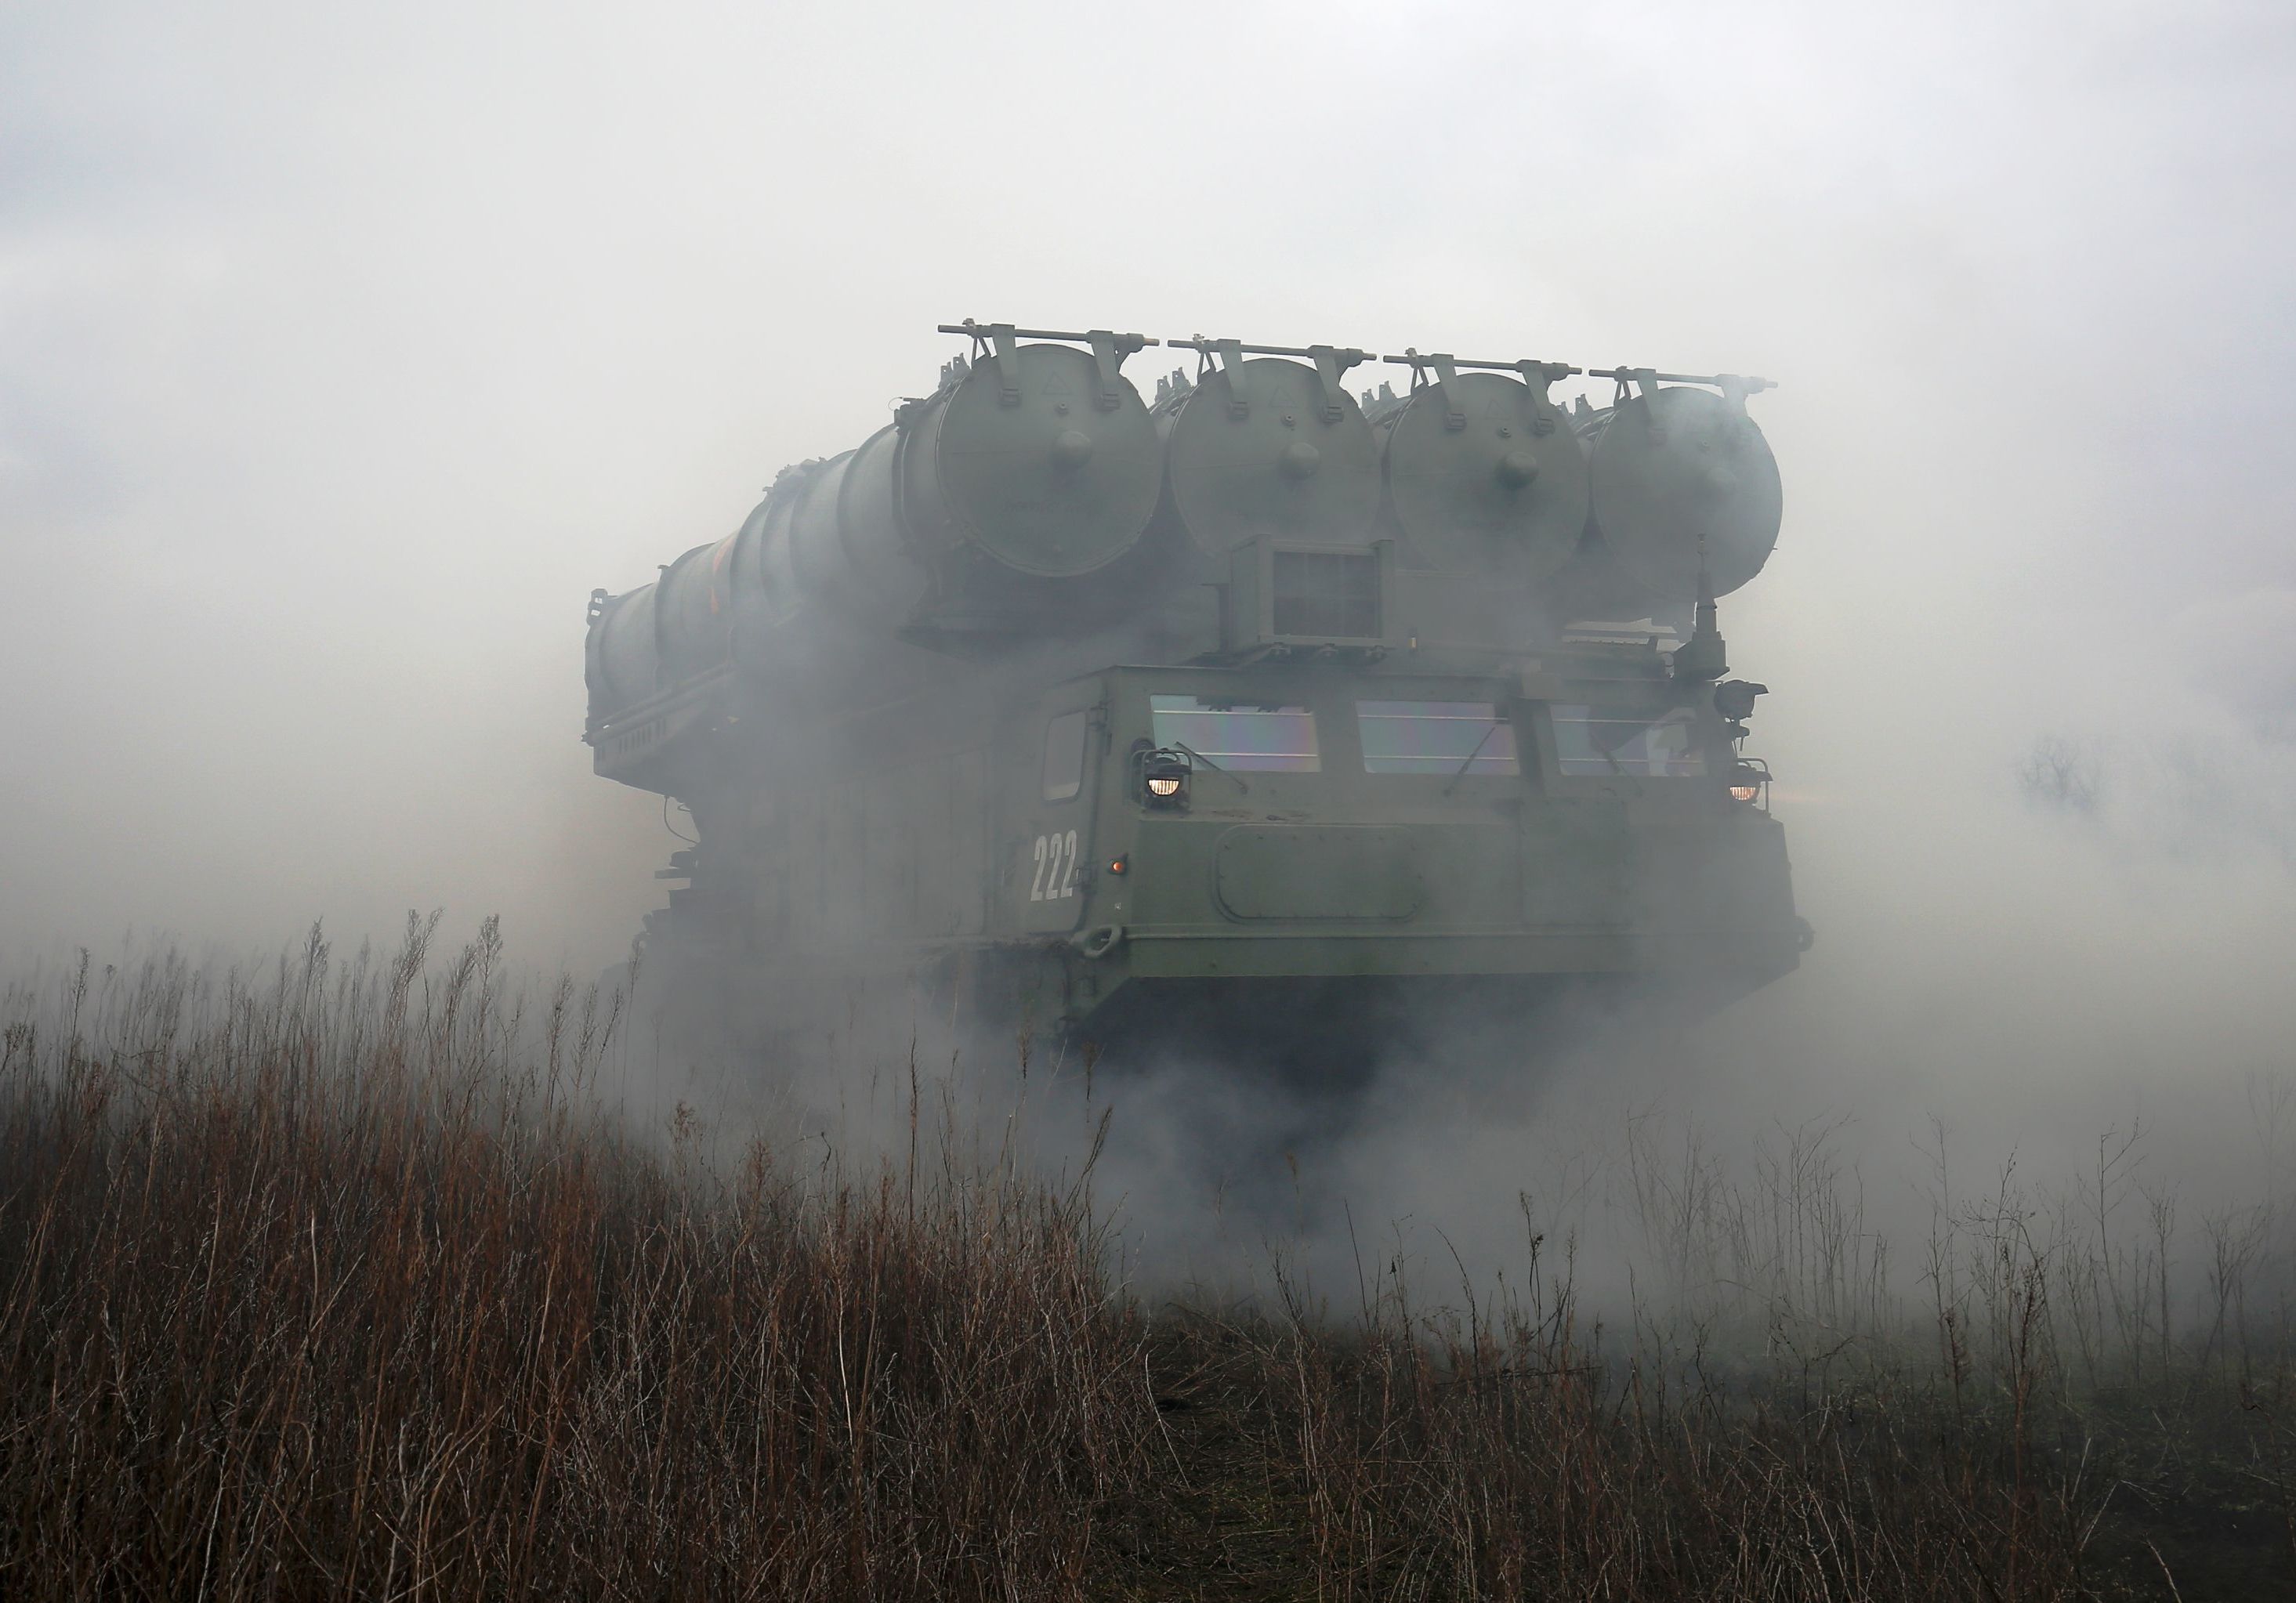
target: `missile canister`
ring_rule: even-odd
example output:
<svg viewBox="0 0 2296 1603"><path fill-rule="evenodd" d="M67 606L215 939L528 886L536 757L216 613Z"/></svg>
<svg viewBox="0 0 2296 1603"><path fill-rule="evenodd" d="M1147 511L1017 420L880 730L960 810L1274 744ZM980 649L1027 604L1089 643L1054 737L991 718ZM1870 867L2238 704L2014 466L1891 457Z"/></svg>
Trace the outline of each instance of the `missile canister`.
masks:
<svg viewBox="0 0 2296 1603"><path fill-rule="evenodd" d="M1197 547L1221 557L1261 535L1343 544L1365 539L1374 528L1379 504L1379 458L1376 436L1340 377L1366 353L1312 346L1246 359L1245 352L1273 349L1200 339L1198 348L1220 352L1224 366L1205 372L1195 385L1160 403L1155 416L1165 435L1168 503ZM1278 358L1282 355L1309 356L1316 366Z"/></svg>
<svg viewBox="0 0 2296 1603"><path fill-rule="evenodd" d="M1385 435L1384 470L1390 506L1396 526L1421 561L1450 571L1487 570L1536 581L1553 573L1570 559L1584 534L1589 502L1587 461L1565 416L1547 396L1547 385L1571 369L1533 363L1513 364L1530 382L1492 371L1459 372L1450 357L1424 358L1438 374L1379 418Z"/></svg>
<svg viewBox="0 0 2296 1603"><path fill-rule="evenodd" d="M1019 342L1013 329L982 327L978 335L995 348L972 364L955 364L934 396L902 405L893 421L850 453L785 470L734 536L686 552L651 587L597 601L592 643L594 704L621 708L729 658L734 626L783 627L817 608L863 632L896 629L939 601L1081 579L1111 565L1140 543L1158 509L1163 460L1157 426L1118 364L1142 343L1136 336L1073 335L1089 346Z"/></svg>
<svg viewBox="0 0 2296 1603"><path fill-rule="evenodd" d="M860 495L884 499L843 511L849 544L862 519L902 526L914 552L930 560L972 554L1013 574L1051 578L1081 577L1114 561L1138 543L1156 510L1161 466L1157 432L1136 390L1116 370L1126 346L1097 334L1089 351L1048 342L1012 347L975 364L955 383L898 417L890 446L882 432L857 456L880 446L890 457Z"/></svg>
<svg viewBox="0 0 2296 1603"><path fill-rule="evenodd" d="M593 715L633 706L650 699L659 688L655 586L650 584L616 596L601 590L593 593L586 654L586 676Z"/></svg>
<svg viewBox="0 0 2296 1603"><path fill-rule="evenodd" d="M766 584L781 614L824 601L858 618L905 617L964 568L967 577L1076 579L1109 565L1139 542L1156 510L1161 467L1158 432L1136 389L1118 374L1113 352L1046 343L1006 343L923 400L904 405L894 421L850 454L799 471L751 515Z"/></svg>
<svg viewBox="0 0 2296 1603"><path fill-rule="evenodd" d="M1783 510L1779 469L1759 429L1746 413L1742 397L1762 381L1721 379L1725 394L1682 384L1659 387L1653 375L1604 374L1638 379L1644 393L1600 413L1580 426L1588 448L1593 522L1620 573L1660 601L1685 605L1696 600L1702 538L1714 594L1728 594L1759 573L1777 539Z"/></svg>

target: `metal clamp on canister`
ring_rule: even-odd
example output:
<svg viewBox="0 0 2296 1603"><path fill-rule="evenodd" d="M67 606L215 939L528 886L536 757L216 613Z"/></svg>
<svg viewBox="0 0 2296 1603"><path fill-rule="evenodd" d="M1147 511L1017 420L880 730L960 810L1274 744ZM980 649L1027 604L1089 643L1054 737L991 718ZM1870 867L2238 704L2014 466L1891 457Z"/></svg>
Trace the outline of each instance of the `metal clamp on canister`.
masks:
<svg viewBox="0 0 2296 1603"><path fill-rule="evenodd" d="M1200 356L1199 381L1210 369L1215 354L1218 359L1220 372L1229 379L1228 416L1241 421L1249 416L1250 404L1240 379L1245 356L1306 357L1313 364L1320 388L1319 419L1328 424L1340 423L1349 409L1342 380L1347 371L1372 358L1370 351L1319 344L1303 348L1248 343L1230 339L1210 339L1199 333L1191 339L1166 340L1168 347L1196 349Z"/></svg>
<svg viewBox="0 0 2296 1603"><path fill-rule="evenodd" d="M1588 378L1611 378L1618 386L1613 405L1624 406L1637 388L1647 407L1661 385L1689 385L1718 388L1726 404L1741 417L1745 416L1747 397L1777 387L1774 381L1762 378L1732 374L1688 375L1620 365L1611 369L1587 369ZM1650 421L1650 440L1652 445L1663 445L1665 438L1664 423L1653 409Z"/></svg>
<svg viewBox="0 0 2296 1603"><path fill-rule="evenodd" d="M1381 361L1411 367L1413 390L1429 387L1428 369L1436 374L1431 383L1445 413L1445 427L1454 432L1465 429L1468 421L1461 403L1458 375L1463 371L1515 372L1532 392L1535 402L1534 432L1541 436L1553 432L1562 415L1548 396L1548 386L1582 370L1566 363L1525 359L1495 360L1459 358L1447 353L1423 353L1408 347L1403 354L1382 356Z"/></svg>
<svg viewBox="0 0 2296 1603"><path fill-rule="evenodd" d="M1000 380L1000 405L1010 407L1022 404L1015 342L1024 339L1086 345L1093 351L1100 383L1095 405L1102 411L1116 410L1121 403L1119 372L1124 358L1160 341L1137 333L1100 330L1069 331L1019 328L1010 323L982 323L968 317L960 323L938 325L938 332L967 336L973 341L973 360L977 363L985 356L995 362Z"/></svg>

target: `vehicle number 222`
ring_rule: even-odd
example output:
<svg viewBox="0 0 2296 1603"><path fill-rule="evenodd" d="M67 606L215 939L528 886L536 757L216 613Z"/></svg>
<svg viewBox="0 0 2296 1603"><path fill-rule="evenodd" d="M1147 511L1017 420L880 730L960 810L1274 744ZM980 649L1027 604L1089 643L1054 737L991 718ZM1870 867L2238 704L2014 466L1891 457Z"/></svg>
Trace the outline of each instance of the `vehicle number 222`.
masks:
<svg viewBox="0 0 2296 1603"><path fill-rule="evenodd" d="M1077 895L1078 834L1072 830L1035 837L1033 847L1035 871L1029 898L1033 903L1069 898Z"/></svg>

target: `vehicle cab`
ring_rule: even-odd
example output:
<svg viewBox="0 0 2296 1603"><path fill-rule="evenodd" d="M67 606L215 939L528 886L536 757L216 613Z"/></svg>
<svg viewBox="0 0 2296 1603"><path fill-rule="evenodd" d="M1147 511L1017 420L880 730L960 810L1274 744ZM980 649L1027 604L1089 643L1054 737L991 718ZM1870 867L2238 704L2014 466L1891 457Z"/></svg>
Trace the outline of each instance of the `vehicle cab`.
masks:
<svg viewBox="0 0 2296 1603"><path fill-rule="evenodd" d="M1062 684L1010 730L1004 768L1010 782L996 920L1021 937L1062 937L1070 955L1071 1016L1091 1014L1125 989L1242 977L1647 976L1685 969L1742 973L1746 990L1792 968L1807 934L1793 914L1781 830L1767 813L1766 773L1738 757L1713 686L1674 681L1653 649L1586 650L1480 674L1316 660L1111 669Z"/></svg>

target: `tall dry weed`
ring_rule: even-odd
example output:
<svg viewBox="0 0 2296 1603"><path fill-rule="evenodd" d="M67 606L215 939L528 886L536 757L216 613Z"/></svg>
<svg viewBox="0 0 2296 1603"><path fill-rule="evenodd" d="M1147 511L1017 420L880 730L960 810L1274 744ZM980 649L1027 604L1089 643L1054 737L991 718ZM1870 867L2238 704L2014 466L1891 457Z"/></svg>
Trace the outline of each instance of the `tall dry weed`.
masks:
<svg viewBox="0 0 2296 1603"><path fill-rule="evenodd" d="M170 955L130 972L77 970L47 1006L12 1009L0 1081L0 1578L8 1596L1072 1596L1080 1587L1096 1507L1136 1468L1146 1415L1135 1342L1102 1283L1093 1226L1077 1199L952 1163L866 1175L781 1173L760 1148L732 1175L711 1173L689 1141L663 1152L589 1112L583 1090L619 1028L612 1001L562 985L533 1008L505 992L495 928L440 963L420 921L397 953L338 965L317 936L261 978L207 977Z"/></svg>
<svg viewBox="0 0 2296 1603"><path fill-rule="evenodd" d="M1905 1281L1824 1123L1788 1130L1742 1171L1644 1124L1629 1130L1622 1174L1649 1292L1603 1315L1580 1303L1576 1240L1525 1212L1527 1257L1513 1279L1423 1296L1400 1256L1363 1276L1356 1318L1332 1321L1281 1259L1266 1306L1144 1308L1119 1285L1086 1186L1031 1175L1006 1142L984 1154L910 1091L907 1150L878 1165L722 1150L682 1109L657 1138L603 1112L594 1087L627 1027L615 998L566 983L532 992L508 978L496 928L448 953L418 919L395 950L339 961L317 933L260 972L219 972L165 953L124 967L77 966L11 988L0 1036L0 1591L12 1597L577 1597L2028 1599L2296 1591L2288 1206L2279 1194L2190 1220L2116 1136L2074 1185L2029 1189L2011 1171L1964 1196L1939 1136L1932 1231Z"/></svg>

